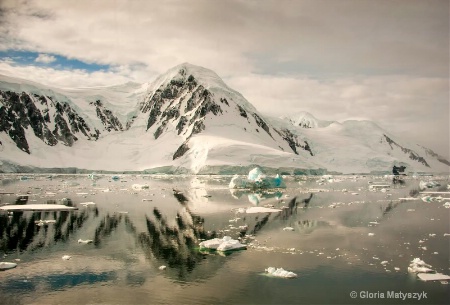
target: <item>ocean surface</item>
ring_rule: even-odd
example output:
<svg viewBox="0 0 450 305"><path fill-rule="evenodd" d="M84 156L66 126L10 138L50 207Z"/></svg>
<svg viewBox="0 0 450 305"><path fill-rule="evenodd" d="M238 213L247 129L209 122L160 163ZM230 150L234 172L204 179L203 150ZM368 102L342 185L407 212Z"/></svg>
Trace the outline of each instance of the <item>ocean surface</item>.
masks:
<svg viewBox="0 0 450 305"><path fill-rule="evenodd" d="M232 176L166 176L120 175L114 180L112 175L0 175L0 205L61 204L77 208L71 211L0 211L0 261L17 263L16 268L0 271L0 304L449 304L450 286L447 281L421 281L415 273L407 272L412 259L419 258L428 264L434 272L450 275L450 209L444 205L450 201L449 176L407 177L395 181L388 176L285 177L287 188L266 191L232 190L227 188ZM203 240L225 236L239 239L248 249L226 253L201 250L198 244ZM433 181L439 184L424 191L444 192L433 194L428 203L420 199L428 194L418 194L420 181ZM298 275L290 279L269 276L264 270L270 267L282 268ZM246 214L246 209L255 206L275 208L282 211L273 213ZM401 200L413 196L417 199Z"/></svg>

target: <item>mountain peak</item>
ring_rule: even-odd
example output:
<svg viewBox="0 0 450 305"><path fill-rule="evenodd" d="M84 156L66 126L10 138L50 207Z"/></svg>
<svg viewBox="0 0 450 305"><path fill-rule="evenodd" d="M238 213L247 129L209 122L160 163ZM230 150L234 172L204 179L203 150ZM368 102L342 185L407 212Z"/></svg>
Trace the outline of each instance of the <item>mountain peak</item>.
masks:
<svg viewBox="0 0 450 305"><path fill-rule="evenodd" d="M282 119L290 121L292 125L297 126L304 128L319 128L328 126L332 123L334 122L330 121L327 121L319 120L310 113L305 111L301 111L293 115L287 117L283 117Z"/></svg>
<svg viewBox="0 0 450 305"><path fill-rule="evenodd" d="M198 66L185 62L174 67L170 69L165 73L156 79L155 84L158 87L173 80L182 80L187 79L192 76L197 82L207 89L212 88L220 88L224 89L231 90L215 72L209 69L199 66Z"/></svg>

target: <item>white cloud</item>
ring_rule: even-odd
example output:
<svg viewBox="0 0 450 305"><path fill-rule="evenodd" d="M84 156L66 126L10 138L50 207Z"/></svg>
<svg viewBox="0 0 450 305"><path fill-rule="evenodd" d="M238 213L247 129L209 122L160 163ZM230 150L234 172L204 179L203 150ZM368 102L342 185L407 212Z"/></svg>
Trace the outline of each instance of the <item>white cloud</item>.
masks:
<svg viewBox="0 0 450 305"><path fill-rule="evenodd" d="M35 62L48 64L53 62L56 61L56 57L51 55L43 54L39 54L37 58L36 57Z"/></svg>
<svg viewBox="0 0 450 305"><path fill-rule="evenodd" d="M144 72L137 70L132 70L128 67L116 67L111 70L113 71L98 71L90 72L81 69L71 70L60 70L50 67L28 66L18 65L8 60L0 60L0 74L30 80L49 86L63 88L89 87L98 86L103 86L121 84L130 81L139 81L143 74L148 76L148 72Z"/></svg>
<svg viewBox="0 0 450 305"><path fill-rule="evenodd" d="M178 0L164 1L107 1L85 0L74 1L46 0L27 1L5 0L0 2L2 17L0 21L0 49L26 50L46 54L56 54L85 62L114 66L110 71L58 70L44 67L18 66L5 60L0 63L0 72L56 86L68 87L116 84L130 80L143 82L150 81L157 75L182 62L188 62L215 70L232 87L240 92L261 111L282 114L299 110L310 111L321 119L342 120L352 117L370 118L421 143L430 143L448 153L449 139L448 73L449 61L449 2L445 0L421 1L382 1L365 0L345 1L283 1L240 1ZM428 136L438 133L439 137Z"/></svg>

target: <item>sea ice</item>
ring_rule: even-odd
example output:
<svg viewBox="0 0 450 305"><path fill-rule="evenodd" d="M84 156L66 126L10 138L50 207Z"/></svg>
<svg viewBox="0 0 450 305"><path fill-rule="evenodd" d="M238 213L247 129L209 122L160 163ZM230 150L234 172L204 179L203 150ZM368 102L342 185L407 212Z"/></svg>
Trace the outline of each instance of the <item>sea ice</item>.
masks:
<svg viewBox="0 0 450 305"><path fill-rule="evenodd" d="M79 239L78 242L79 243L86 244L91 243L94 241L92 240L85 240Z"/></svg>
<svg viewBox="0 0 450 305"><path fill-rule="evenodd" d="M272 276L286 278L294 278L298 276L295 273L285 270L282 268L268 267L270 268L265 269L265 272Z"/></svg>

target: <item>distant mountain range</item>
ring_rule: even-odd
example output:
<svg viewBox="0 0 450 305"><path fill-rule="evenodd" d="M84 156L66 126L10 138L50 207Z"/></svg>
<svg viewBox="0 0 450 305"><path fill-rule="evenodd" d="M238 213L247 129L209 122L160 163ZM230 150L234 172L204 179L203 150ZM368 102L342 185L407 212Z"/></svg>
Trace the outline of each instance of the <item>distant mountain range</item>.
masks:
<svg viewBox="0 0 450 305"><path fill-rule="evenodd" d="M94 171L167 173L216 173L221 174L244 173L257 164L270 172L305 174L317 174L329 172L352 173L389 172L393 165L405 165L408 171L442 172L449 170L450 162L443 157L420 145L407 143L370 121L346 121L342 123L318 120L311 114L303 112L291 117L273 118L262 115L241 94L230 88L211 70L185 63L171 69L151 83L140 84L132 83L110 87L67 89L54 88L28 81L0 75L0 172L47 171L73 172Z"/></svg>

